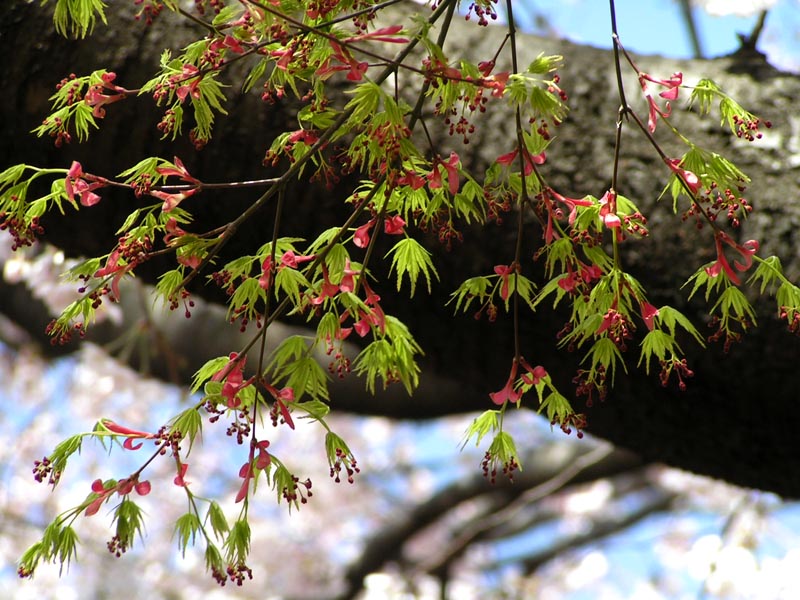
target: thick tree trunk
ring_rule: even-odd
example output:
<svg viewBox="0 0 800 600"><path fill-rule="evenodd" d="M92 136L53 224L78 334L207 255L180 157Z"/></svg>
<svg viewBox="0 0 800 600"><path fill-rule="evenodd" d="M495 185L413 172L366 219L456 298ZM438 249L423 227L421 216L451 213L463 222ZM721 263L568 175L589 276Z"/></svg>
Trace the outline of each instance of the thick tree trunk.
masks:
<svg viewBox="0 0 800 600"><path fill-rule="evenodd" d="M795 405L800 344L775 317L775 303L763 302L758 327L726 355L716 346L701 352L687 339L683 345L695 374L686 392L660 387L656 377L636 369L633 349L628 374L618 373L609 399L588 409L589 431L653 459L740 484L800 498L800 459L791 439L800 422ZM100 26L95 36L83 42L64 41L50 34L49 15L35 3L15 2L0 15L0 45L15 58L0 74L6 100L0 108L5 134L0 142L0 169L17 162L65 166L76 156L88 171L106 175L117 173L146 156L178 154L203 181L252 179L269 175L260 162L276 128L293 119L290 106L264 107L256 93L235 100L209 146L197 156L184 145L161 142L154 127L156 111L148 98L109 107L107 119L85 147L52 148L48 140L35 140L26 134L43 119L53 84L72 71L86 72L104 66L117 72L120 85L137 87L154 71L167 35L181 37L177 27L147 29L112 10L109 30ZM439 247L435 254L442 280L429 298L419 292L412 302L393 296L391 283L381 291L385 308L407 322L426 352L422 385L412 399L396 388L370 398L355 379L333 385L333 404L337 410L419 419L489 408L488 392L503 385L513 354L510 322L502 318L492 324L454 315L444 305L450 292L466 277L490 272L494 264L507 264L513 253L512 225L464 230L464 242L448 253ZM747 194L756 212L741 228L741 239L759 239L763 255L779 254L788 275L797 281L800 271L798 255L800 118L796 112L800 78L777 72L755 56L689 62L650 57L640 59L640 69L662 76L681 70L687 83L710 76L747 107L775 124L759 144L731 141L714 117L701 120L690 111L675 116L675 123L700 144L733 159L753 180ZM541 52L565 55L562 82L570 97L571 115L559 129L542 171L555 188L570 196L600 195L609 187L618 100L611 52L526 36L522 45L522 65ZM646 140L626 127L622 152L620 193L633 199L650 220L651 238L624 245L624 264L649 290L653 304L678 306L702 324L705 307L678 288L692 272L715 256L712 237L672 214L671 200L657 201L669 173ZM47 239L71 254L103 254L113 245L113 232L136 201L132 197L104 195L104 201L87 211L46 220ZM545 365L566 393L573 388L571 380L582 356L556 349L555 335L565 318L543 306L537 314L525 317L523 354L531 361ZM303 183L293 190L287 235L306 235L342 221L338 196ZM463 157L478 167L513 147L510 115L489 112ZM190 321L171 340L178 345L184 339L185 373L207 359L235 349L227 338ZM228 192L193 202L195 232L223 224L255 198L251 192ZM504 32L464 28L453 36L472 57L490 58ZM255 247L271 229L271 214L264 212L225 249L231 254ZM533 224L526 229L526 252L531 256L542 235ZM662 126L658 132L666 150L677 156L680 150ZM23 320L5 293L2 308L12 319ZM636 78L628 80L628 96L639 109ZM145 278L153 276L163 264L154 263L141 271ZM442 154L457 145L442 139ZM530 260L522 268L536 269Z"/></svg>

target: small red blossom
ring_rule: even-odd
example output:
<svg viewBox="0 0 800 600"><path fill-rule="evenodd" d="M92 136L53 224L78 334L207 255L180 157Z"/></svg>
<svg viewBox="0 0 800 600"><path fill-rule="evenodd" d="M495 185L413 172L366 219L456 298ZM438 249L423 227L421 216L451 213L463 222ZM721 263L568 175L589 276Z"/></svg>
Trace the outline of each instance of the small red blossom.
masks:
<svg viewBox="0 0 800 600"><path fill-rule="evenodd" d="M356 229L353 240L355 245L360 248L365 248L368 246L370 239L370 231L376 222L376 219L371 219L369 222Z"/></svg>
<svg viewBox="0 0 800 600"><path fill-rule="evenodd" d="M249 491L250 480L254 477L253 470L251 466L251 461L248 461L241 466L238 476L244 480L241 485L239 490L235 498L235 503L238 503L242 501L246 498Z"/></svg>
<svg viewBox="0 0 800 600"><path fill-rule="evenodd" d="M287 268L297 269L301 264L312 261L316 258L316 255L298 255L291 251L285 251L281 258L281 261L276 270ZM262 274L258 281L260 287L265 290L270 288L272 281L272 258L269 254L262 263Z"/></svg>
<svg viewBox="0 0 800 600"><path fill-rule="evenodd" d="M201 256L194 254L189 255L185 254L183 255L177 256L177 261L178 263L191 269L196 269L202 264L202 260Z"/></svg>
<svg viewBox="0 0 800 600"><path fill-rule="evenodd" d="M527 372L520 376L523 382L528 385L537 386L548 374L544 367L538 365L535 367L531 367L524 358L520 357L520 363Z"/></svg>
<svg viewBox="0 0 800 600"><path fill-rule="evenodd" d="M112 83L116 76L114 72L109 72L102 75L103 83L91 85L84 97L84 102L93 108L92 115L96 118L104 118L105 114L105 110L104 106L118 101L124 99L129 92L123 88L117 85ZM118 92L115 94L104 94L103 91L109 91Z"/></svg>
<svg viewBox="0 0 800 600"><path fill-rule="evenodd" d="M271 456L267 450L270 444L269 440L261 440L256 445L258 449L258 456L256 459L256 468L263 470L267 468L271 463Z"/></svg>
<svg viewBox="0 0 800 600"><path fill-rule="evenodd" d="M163 239L165 245L169 245L173 240L181 237L186 234L186 231L181 228L178 224L175 218L170 217L165 225L166 234Z"/></svg>
<svg viewBox="0 0 800 600"><path fill-rule="evenodd" d="M227 404L228 408L236 408L242 403L238 396L239 392L253 382L253 377L245 381L243 377L246 359L246 355L239 359L238 353L234 352L229 354L229 362L219 371L212 377L212 381L219 382L225 380L220 394L227 399Z"/></svg>
<svg viewBox="0 0 800 600"><path fill-rule="evenodd" d="M294 402L295 397L293 388L289 387L280 388L280 390L269 384L265 384L267 391L271 394L284 421L291 429L295 429L295 426L289 410L287 406L288 403Z"/></svg>
<svg viewBox="0 0 800 600"><path fill-rule="evenodd" d="M546 189L548 195L557 201L567 206L570 210L568 219L568 223L572 225L577 216L577 206L591 206L592 202L585 198L580 199L565 197L551 188Z"/></svg>
<svg viewBox="0 0 800 600"><path fill-rule="evenodd" d="M121 298L119 287L120 282L125 273L131 269L132 265L123 262L120 265L121 250L117 247L108 257L104 266L96 271L93 276L97 278L113 275L111 286L112 295L112 299L117 300Z"/></svg>
<svg viewBox="0 0 800 600"><path fill-rule="evenodd" d="M653 331L655 318L659 313L659 309L653 305L645 301L640 303L640 309L641 315L649 331Z"/></svg>
<svg viewBox="0 0 800 600"><path fill-rule="evenodd" d="M89 207L95 205L101 200L100 196L94 193L95 190L106 186L106 181L101 178L97 178L90 184L84 177L85 175L79 162L73 161L65 179L65 191L70 201L74 203L74 196L78 195L81 206Z"/></svg>
<svg viewBox="0 0 800 600"><path fill-rule="evenodd" d="M502 98L510 73L506 71L497 74L493 76L487 76L480 80L480 83L482 87L492 90L491 95L496 98Z"/></svg>
<svg viewBox="0 0 800 600"><path fill-rule="evenodd" d="M266 290L270 288L272 280L272 257L268 255L262 263L262 274L258 281L260 287Z"/></svg>
<svg viewBox="0 0 800 600"><path fill-rule="evenodd" d="M600 200L600 217L607 228L614 229L620 228L621 224L621 219L616 213L617 210L616 205L616 192L609 189Z"/></svg>
<svg viewBox="0 0 800 600"><path fill-rule="evenodd" d="M135 490L138 495L143 496L149 494L151 490L151 485L149 481L143 481L135 484L134 487Z"/></svg>
<svg viewBox="0 0 800 600"><path fill-rule="evenodd" d="M741 282L739 277L731 266L726 257L724 251L724 244L732 247L740 256L742 260L734 259L734 266L737 271L743 272L749 269L752 264L752 256L759 250L759 242L756 240L749 240L740 245L722 231L715 232L715 242L717 254L717 259L712 266L706 268L706 272L710 277L715 277L724 271L732 283L738 286Z"/></svg>
<svg viewBox="0 0 800 600"><path fill-rule="evenodd" d="M421 188L425 185L425 179L416 173L416 171L409 169L402 176L397 179L397 185L407 185L413 189L411 190L417 190Z"/></svg>
<svg viewBox="0 0 800 600"><path fill-rule="evenodd" d="M313 131L304 129L293 131L287 138L287 142L294 144L300 142L310 146L316 143L319 139L318 133Z"/></svg>
<svg viewBox="0 0 800 600"><path fill-rule="evenodd" d="M574 291L577 286L582 282L588 284L602 276L602 269L596 265L586 265L579 262L579 271L575 272L570 264L567 265L567 274L558 280L557 285L565 291L570 292Z"/></svg>
<svg viewBox="0 0 800 600"><path fill-rule="evenodd" d="M322 283L319 295L314 297L310 301L312 305L320 305L328 298L332 298L336 296L340 290L340 286L330 282L328 271L326 266L322 264L323 283Z"/></svg>
<svg viewBox="0 0 800 600"><path fill-rule="evenodd" d="M175 93L181 103L185 101L188 96L194 99L199 99L201 95L199 87L202 75L196 66L189 64L184 64L180 75L175 78L175 84L179 81L184 83L176 89Z"/></svg>
<svg viewBox="0 0 800 600"><path fill-rule="evenodd" d="M478 68L481 73L484 77L488 77L496 65L495 60L489 61L482 61L478 63Z"/></svg>
<svg viewBox="0 0 800 600"><path fill-rule="evenodd" d="M142 443L134 444L134 440L145 439L152 439L156 436L151 433L131 429L120 425L109 419L101 419L100 424L103 429L112 433L126 437L123 447L129 450L138 450L142 445Z"/></svg>
<svg viewBox="0 0 800 600"><path fill-rule="evenodd" d="M447 162L442 161L438 156L434 161L434 165L432 170L428 177L429 187L432 189L442 188L442 180L439 166L442 166L447 174L449 189L451 195L455 195L458 191L459 187L459 176L458 167L460 159L457 153L451 152L450 156Z"/></svg>
<svg viewBox="0 0 800 600"><path fill-rule="evenodd" d="M667 166L686 184L693 194L697 194L702 186L700 179L694 172L687 170L681 167L682 160L678 159L665 159Z"/></svg>
<svg viewBox="0 0 800 600"><path fill-rule="evenodd" d="M381 297L373 291L366 280L362 280L362 284L365 292L365 298L364 303L369 307L369 311L359 311L353 314L354 321L353 328L360 337L366 336L372 327L376 327L383 335L385 332L385 314L379 303Z"/></svg>
<svg viewBox="0 0 800 600"><path fill-rule="evenodd" d="M271 56L278 59L275 66L284 71L286 71L294 56L294 47L290 47L286 48L283 48L270 51Z"/></svg>
<svg viewBox="0 0 800 600"><path fill-rule="evenodd" d="M196 188L172 194L158 190L151 190L147 193L152 196L163 202L162 207L162 212L168 213L180 204L185 199L195 194L199 190Z"/></svg>
<svg viewBox="0 0 800 600"><path fill-rule="evenodd" d="M139 495L143 496L149 494L151 490L151 485L149 481L138 482L138 473L130 477L111 484L107 488L101 479L97 479L92 483L91 488L92 492L97 495L89 504L85 510L85 516L91 516L97 513L104 502L115 492L122 496L126 495L134 491Z"/></svg>
<svg viewBox="0 0 800 600"><path fill-rule="evenodd" d="M397 37L398 33L403 30L403 25L393 25L377 29L374 31L349 37L345 39L346 42L365 41L375 41L391 43L408 43L409 39L402 37Z"/></svg>
<svg viewBox="0 0 800 600"><path fill-rule="evenodd" d="M530 176L534 169L534 165L542 165L546 160L546 154L544 151L536 155L532 155L526 150L524 154L525 158L525 165L524 172L526 176ZM496 160L497 163L504 166L509 167L513 166L519 152L518 148L510 152L500 156Z"/></svg>
<svg viewBox="0 0 800 600"><path fill-rule="evenodd" d="M99 495L87 507L85 511L85 516L91 516L97 513L100 507L103 503L114 490L114 486L111 486L107 489L105 488L102 479L97 479L92 483L91 488L92 492Z"/></svg>
<svg viewBox="0 0 800 600"><path fill-rule="evenodd" d="M174 159L174 167L170 166L157 167L155 171L164 176L177 176L182 180L194 184L200 184L200 181L191 175L186 168L179 157L175 156Z"/></svg>
<svg viewBox="0 0 800 600"><path fill-rule="evenodd" d="M348 71L347 78L350 81L361 81L369 66L368 62L360 62L355 60L350 51L337 42L329 41L334 53L317 69L316 74L319 78L325 79L337 71ZM334 59L339 65L331 64ZM280 67L280 60L277 65Z"/></svg>
<svg viewBox="0 0 800 600"><path fill-rule="evenodd" d="M404 231L405 222L403 218L398 215L392 217L384 220L384 232L389 235L401 235Z"/></svg>
<svg viewBox="0 0 800 600"><path fill-rule="evenodd" d="M287 251L282 255L281 262L281 266L296 269L301 264L312 261L316 258L316 255L298 255L291 251Z"/></svg>
<svg viewBox="0 0 800 600"><path fill-rule="evenodd" d="M512 363L512 367L507 381L503 388L499 391L490 393L489 395L492 401L497 405L504 405L506 402L517 403L521 400L522 395L522 391L514 389L518 371L518 363L516 359Z"/></svg>
<svg viewBox="0 0 800 600"><path fill-rule="evenodd" d="M242 54L246 51L241 45L238 39L229 34L222 40L216 38L209 46L209 52L218 52L223 49L229 50L236 54Z"/></svg>
<svg viewBox="0 0 800 600"><path fill-rule="evenodd" d="M339 284L339 290L342 292L353 292L355 288L355 281L354 277L360 273L360 271L351 269L351 264L348 258L345 261L345 266L342 279Z"/></svg>
<svg viewBox="0 0 800 600"><path fill-rule="evenodd" d="M430 58L426 58L422 61L424 67L429 71L431 75L436 75L444 79L450 79L456 81L464 79L461 72L457 68L452 67L437 59L432 62Z"/></svg>
<svg viewBox="0 0 800 600"><path fill-rule="evenodd" d="M189 466L187 463L179 462L178 467L178 473L173 481L174 485L181 487L185 487L189 483L185 480L185 476L188 470Z"/></svg>
<svg viewBox="0 0 800 600"><path fill-rule="evenodd" d="M516 272L515 264L511 265L497 265L494 267L494 271L499 277L500 275L501 283L500 296L505 302L508 298L509 294L509 276Z"/></svg>
<svg viewBox="0 0 800 600"><path fill-rule="evenodd" d="M648 129L652 134L656 128L656 122L659 115L663 118L671 116L671 106L669 100L674 100L678 97L679 87L682 82L682 73L676 72L668 79L661 79L655 78L646 73L639 73L639 81L644 95L648 103L649 108ZM664 109L662 110L653 97L648 85L648 82L654 83L658 85L668 88L658 94L666 100Z"/></svg>
<svg viewBox="0 0 800 600"><path fill-rule="evenodd" d="M601 323L597 330L596 329L595 335L598 336L611 328L620 321L620 315L618 311L614 308L610 308L603 316Z"/></svg>
<svg viewBox="0 0 800 600"><path fill-rule="evenodd" d="M250 482L256 475L256 469L262 470L268 468L271 462L271 457L267 450L270 444L268 440L257 441L253 440L251 443L248 461L241 465L239 472L239 476L243 481L235 498L236 503L243 501L248 495ZM256 458L255 453L258 449L258 457Z"/></svg>

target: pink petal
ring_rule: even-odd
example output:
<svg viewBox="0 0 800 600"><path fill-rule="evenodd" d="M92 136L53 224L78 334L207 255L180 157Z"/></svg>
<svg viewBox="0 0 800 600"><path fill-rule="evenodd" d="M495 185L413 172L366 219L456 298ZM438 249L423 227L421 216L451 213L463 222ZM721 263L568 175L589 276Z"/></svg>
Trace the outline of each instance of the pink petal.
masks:
<svg viewBox="0 0 800 600"><path fill-rule="evenodd" d="M187 484L184 478L188 470L189 465L186 463L182 463L180 466L180 472L176 476L173 481L174 485L181 487L185 487Z"/></svg>
<svg viewBox="0 0 800 600"><path fill-rule="evenodd" d="M659 310L653 305L647 302L643 302L640 306L641 311L641 315L649 331L653 331L655 317L659 314Z"/></svg>
<svg viewBox="0 0 800 600"><path fill-rule="evenodd" d="M242 484L239 490L235 499L235 503L238 503L244 500L247 496L249 489L249 478L246 478Z"/></svg>
<svg viewBox="0 0 800 600"><path fill-rule="evenodd" d="M102 504L105 499L105 496L101 496L93 501L86 509L85 516L91 516L97 513Z"/></svg>
<svg viewBox="0 0 800 600"><path fill-rule="evenodd" d="M258 456L256 460L256 467L262 470L266 469L271 463L271 457L269 453L265 451L261 451Z"/></svg>
<svg viewBox="0 0 800 600"><path fill-rule="evenodd" d="M354 243L357 247L362 248L366 248L369 243L370 237L369 233L375 222L373 218L372 220L358 228L357 229L354 235Z"/></svg>
<svg viewBox="0 0 800 600"><path fill-rule="evenodd" d="M142 447L143 443L141 442L135 445L134 440L138 438L128 437L123 444L123 447L128 450L137 450Z"/></svg>

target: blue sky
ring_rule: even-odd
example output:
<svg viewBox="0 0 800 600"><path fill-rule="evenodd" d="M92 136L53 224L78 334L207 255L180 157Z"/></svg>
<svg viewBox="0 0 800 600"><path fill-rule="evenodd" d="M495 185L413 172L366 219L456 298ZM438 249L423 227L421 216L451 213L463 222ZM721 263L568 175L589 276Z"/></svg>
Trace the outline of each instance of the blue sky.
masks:
<svg viewBox="0 0 800 600"><path fill-rule="evenodd" d="M643 54L656 54L684 58L692 56L691 43L676 0L618 0L616 4L619 33L626 48ZM515 14L521 27L530 30L536 27L535 15L547 20L552 34L575 42L604 47L611 46L608 2L597 0L523 0L515 4ZM774 64L796 69L800 61L800 3L796 0L780 0L770 12L758 48L766 53ZM711 57L727 54L739 47L738 33L750 34L756 22L756 17L712 16L702 10L695 9L697 27L705 55Z"/></svg>

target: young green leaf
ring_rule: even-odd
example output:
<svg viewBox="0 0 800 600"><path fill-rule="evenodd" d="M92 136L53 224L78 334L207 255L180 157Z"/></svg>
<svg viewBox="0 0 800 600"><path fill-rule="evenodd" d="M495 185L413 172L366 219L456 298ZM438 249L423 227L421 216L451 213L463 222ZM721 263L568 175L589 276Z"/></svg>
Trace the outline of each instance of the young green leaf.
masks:
<svg viewBox="0 0 800 600"><path fill-rule="evenodd" d="M431 258L431 254L418 242L410 237L406 237L395 244L386 256L392 255L392 260L390 272L394 271L397 278L397 290L400 291L402 285L403 275L408 276L411 288L410 297L414 296L417 281L421 273L425 277L429 294L431 290L431 275L435 276L438 281L439 277Z"/></svg>

